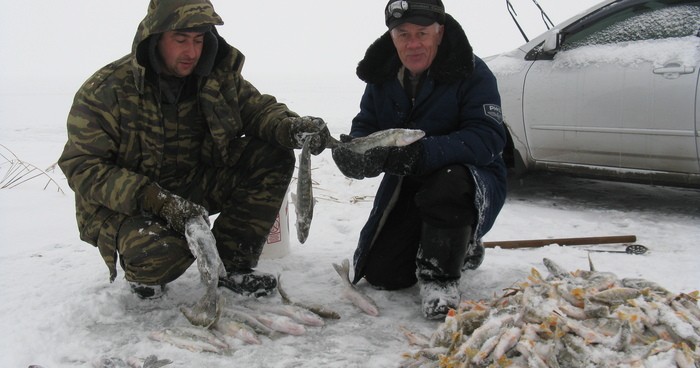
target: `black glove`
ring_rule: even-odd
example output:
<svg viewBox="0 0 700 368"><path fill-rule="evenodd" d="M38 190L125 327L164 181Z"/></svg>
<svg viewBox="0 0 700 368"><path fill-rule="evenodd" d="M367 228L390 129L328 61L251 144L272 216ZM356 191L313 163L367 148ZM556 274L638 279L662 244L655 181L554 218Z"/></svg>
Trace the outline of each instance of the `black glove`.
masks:
<svg viewBox="0 0 700 368"><path fill-rule="evenodd" d="M200 216L204 218L207 223L209 223L208 212L203 206L196 204L159 187L158 185L153 184L146 187L143 191L142 207L145 211L153 213L167 221L171 228L179 233L184 234L187 221L193 218Z"/></svg>
<svg viewBox="0 0 700 368"><path fill-rule="evenodd" d="M376 154L371 156L355 152L345 147L341 144L332 149L332 156L339 170L346 176L351 178L360 180L366 177L373 177L379 175L381 169L377 170L378 166L377 161L382 161ZM354 137L344 134L340 134L340 142L345 143L352 141Z"/></svg>
<svg viewBox="0 0 700 368"><path fill-rule="evenodd" d="M315 155L320 154L326 147L330 139L330 133L323 119L308 116L302 117L287 117L282 120L276 131L278 143L285 147L292 149L301 149L303 144L306 139L311 139L310 146L310 152Z"/></svg>
<svg viewBox="0 0 700 368"><path fill-rule="evenodd" d="M332 149L332 158L341 172L347 177L355 179L363 179L366 177L364 173L364 155L355 152L341 146L339 146Z"/></svg>
<svg viewBox="0 0 700 368"><path fill-rule="evenodd" d="M417 175L421 173L424 159L423 146L419 141L408 146L400 147L377 147L367 150L364 154L360 154L345 148L341 145L332 150L332 156L336 164L340 170L345 176L356 179L362 179L368 177L375 177L383 172L397 176ZM349 136L341 135L341 142L350 142Z"/></svg>
<svg viewBox="0 0 700 368"><path fill-rule="evenodd" d="M421 174L424 162L424 151L422 143L416 142L407 146L399 147L388 147L389 151L383 166L383 170L385 173L399 176L404 176L417 175Z"/></svg>
<svg viewBox="0 0 700 368"><path fill-rule="evenodd" d="M341 172L347 177L360 180L364 178L364 159L363 155L354 152L340 145L332 149L332 158ZM344 134L340 134L340 142L345 143L350 142L353 138L352 136Z"/></svg>

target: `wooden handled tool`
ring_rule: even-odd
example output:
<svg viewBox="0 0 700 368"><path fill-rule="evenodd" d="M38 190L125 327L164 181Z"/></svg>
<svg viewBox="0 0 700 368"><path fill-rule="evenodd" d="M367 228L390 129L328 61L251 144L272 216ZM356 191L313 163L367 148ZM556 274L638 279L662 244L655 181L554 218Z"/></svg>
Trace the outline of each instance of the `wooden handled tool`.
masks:
<svg viewBox="0 0 700 368"><path fill-rule="evenodd" d="M627 243L633 243L637 240L635 235L624 235L620 236L610 236L588 237L564 238L539 239L525 240L497 241L484 242L483 245L487 248L501 247L505 249L541 247L552 244L558 244L563 246L578 245L606 244Z"/></svg>

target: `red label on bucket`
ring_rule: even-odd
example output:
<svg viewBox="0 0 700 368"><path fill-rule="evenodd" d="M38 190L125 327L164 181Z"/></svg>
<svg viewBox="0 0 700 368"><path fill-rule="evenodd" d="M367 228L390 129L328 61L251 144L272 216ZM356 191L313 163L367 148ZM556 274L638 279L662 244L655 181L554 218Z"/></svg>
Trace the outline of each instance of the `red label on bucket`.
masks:
<svg viewBox="0 0 700 368"><path fill-rule="evenodd" d="M278 214L267 238L267 243L270 244L277 243L281 241L282 241L282 237L281 228L280 218L279 214Z"/></svg>

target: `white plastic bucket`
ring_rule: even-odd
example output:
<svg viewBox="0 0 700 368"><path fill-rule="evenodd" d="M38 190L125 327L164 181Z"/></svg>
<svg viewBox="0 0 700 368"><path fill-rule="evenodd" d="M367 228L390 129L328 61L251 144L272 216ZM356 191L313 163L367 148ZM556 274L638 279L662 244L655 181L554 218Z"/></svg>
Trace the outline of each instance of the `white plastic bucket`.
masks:
<svg viewBox="0 0 700 368"><path fill-rule="evenodd" d="M288 196L286 193L279 212L267 238L260 258L271 259L281 258L289 254L290 250L289 232L288 201Z"/></svg>

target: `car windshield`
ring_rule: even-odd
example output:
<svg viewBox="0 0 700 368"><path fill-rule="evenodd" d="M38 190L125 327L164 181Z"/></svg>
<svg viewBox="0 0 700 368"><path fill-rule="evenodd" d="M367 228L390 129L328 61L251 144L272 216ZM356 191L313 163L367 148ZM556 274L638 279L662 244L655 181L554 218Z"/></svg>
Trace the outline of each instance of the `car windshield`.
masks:
<svg viewBox="0 0 700 368"><path fill-rule="evenodd" d="M700 27L700 2L696 5L680 5L655 9L654 6L665 6L656 2L650 2L642 6L631 7L608 17L604 18L574 34L568 34L562 46L562 51L584 46L610 44L615 43L688 36L697 34Z"/></svg>

